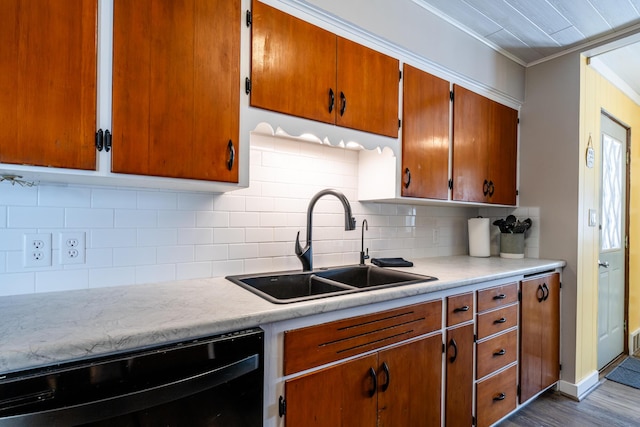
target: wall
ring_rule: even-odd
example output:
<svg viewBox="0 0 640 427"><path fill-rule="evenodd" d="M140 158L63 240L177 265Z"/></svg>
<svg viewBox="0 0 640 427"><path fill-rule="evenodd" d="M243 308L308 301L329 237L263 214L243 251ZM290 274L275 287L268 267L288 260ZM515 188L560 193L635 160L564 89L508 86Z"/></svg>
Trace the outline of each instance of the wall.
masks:
<svg viewBox="0 0 640 427"><path fill-rule="evenodd" d="M359 258L362 219L368 219L369 229L365 233L365 244L371 256L401 256L408 259L467 253L467 218L477 215L477 208L415 206L356 202L358 152L329 146L254 135L251 142L251 180L249 188L221 195L198 193L82 186L60 186L43 184L29 189L0 182L0 295L54 291L227 275L248 272L300 269L300 263L294 255L295 235L299 229L304 243L307 204L310 198L320 189L331 187L342 190L351 202L358 225L357 231L344 231L343 207L334 197L324 197L316 206L313 231L315 267L357 263ZM22 235L35 232L53 233L53 265L47 268L24 268L22 261ZM87 240L86 265L61 266L58 261L57 235L64 230L86 231ZM433 229L438 229L438 243L433 243Z"/></svg>

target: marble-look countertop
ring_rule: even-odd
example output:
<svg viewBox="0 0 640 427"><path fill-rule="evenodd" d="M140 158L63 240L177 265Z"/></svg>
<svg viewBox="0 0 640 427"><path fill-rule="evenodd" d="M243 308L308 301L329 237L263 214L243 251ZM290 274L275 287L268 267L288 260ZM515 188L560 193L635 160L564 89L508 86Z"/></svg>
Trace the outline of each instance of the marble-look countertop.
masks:
<svg viewBox="0 0 640 427"><path fill-rule="evenodd" d="M304 316L443 290L513 276L528 274L564 267L565 261L530 259L474 258L466 256L414 259L414 267L401 270L438 277L437 281L320 299L291 304L273 304L236 285L221 277L216 278L185 280L163 283L0 297L0 376L12 372L128 350L222 333Z"/></svg>

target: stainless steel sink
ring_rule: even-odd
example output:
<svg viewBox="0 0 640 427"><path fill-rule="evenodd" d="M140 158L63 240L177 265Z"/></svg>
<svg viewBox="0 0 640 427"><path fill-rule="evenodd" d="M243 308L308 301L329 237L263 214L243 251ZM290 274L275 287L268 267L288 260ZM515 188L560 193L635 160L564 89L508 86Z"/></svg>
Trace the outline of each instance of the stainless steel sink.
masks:
<svg viewBox="0 0 640 427"><path fill-rule="evenodd" d="M418 283L438 279L434 277L371 266L357 265L314 270L310 272L291 272L273 273L262 275L239 275L226 277L227 279L264 298L274 303L289 303L384 288Z"/></svg>

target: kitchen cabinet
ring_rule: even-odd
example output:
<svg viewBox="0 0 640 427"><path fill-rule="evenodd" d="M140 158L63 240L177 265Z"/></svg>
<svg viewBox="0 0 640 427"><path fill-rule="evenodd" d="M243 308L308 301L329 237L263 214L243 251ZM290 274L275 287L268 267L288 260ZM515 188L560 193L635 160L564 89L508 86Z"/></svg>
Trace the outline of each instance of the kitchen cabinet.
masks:
<svg viewBox="0 0 640 427"><path fill-rule="evenodd" d="M371 353L312 372L285 380L285 399L286 404L285 423L286 427L305 426L387 426L400 425L423 426L441 426L442 345L441 323L443 303L439 300L288 331L284 335L284 374L288 375L371 350ZM380 348L395 342L399 343L390 347ZM410 338L412 334L419 338Z"/></svg>
<svg viewBox="0 0 640 427"><path fill-rule="evenodd" d="M401 185L401 195L405 197L415 197L444 200L448 200L449 158L449 122L450 98L450 83L407 64L403 65L403 117L402 140L402 167L403 181Z"/></svg>
<svg viewBox="0 0 640 427"><path fill-rule="evenodd" d="M3 0L0 5L0 42L3 46L0 52L0 129L0 163L91 170L96 169L96 154L94 144L95 125L96 121L97 0L79 2L74 0L38 1Z"/></svg>
<svg viewBox="0 0 640 427"><path fill-rule="evenodd" d="M520 374L521 388L520 403L524 402L555 383L559 380L560 369L559 350L560 324L560 281L558 272L540 277L524 280L521 284L522 297L520 327Z"/></svg>
<svg viewBox="0 0 640 427"><path fill-rule="evenodd" d="M458 85L454 85L453 120L453 151L452 178L453 182L452 197L456 201L479 202L506 205L515 205L517 192L517 149L518 111L498 103Z"/></svg>
<svg viewBox="0 0 640 427"><path fill-rule="evenodd" d="M131 1L115 0L114 5L113 67L113 107L112 128L113 148L112 171L119 173L230 182L238 182L240 30L241 17L240 0L165 2L150 0Z"/></svg>
<svg viewBox="0 0 640 427"><path fill-rule="evenodd" d="M473 425L473 387L474 379L473 375L474 357L474 292L468 292L461 294L453 295L446 298L446 343L445 366L446 375L445 384L445 425L449 427L463 426L467 427Z"/></svg>
<svg viewBox="0 0 640 427"><path fill-rule="evenodd" d="M251 94L250 102L251 106L363 131L396 138L398 134L399 74L399 61L381 53L343 38L265 4L254 0L252 6Z"/></svg>

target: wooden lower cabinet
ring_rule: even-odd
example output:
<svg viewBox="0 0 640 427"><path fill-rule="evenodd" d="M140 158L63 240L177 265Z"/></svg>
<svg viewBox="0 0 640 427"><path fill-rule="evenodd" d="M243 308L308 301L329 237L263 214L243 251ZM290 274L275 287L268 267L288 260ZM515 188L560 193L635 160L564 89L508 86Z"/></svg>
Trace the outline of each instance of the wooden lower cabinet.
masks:
<svg viewBox="0 0 640 427"><path fill-rule="evenodd" d="M514 365L505 370L500 372L477 383L476 387L477 405L477 427L489 426L505 416L515 409L517 404L517 384L516 379L517 367Z"/></svg>
<svg viewBox="0 0 640 427"><path fill-rule="evenodd" d="M473 356L474 336L474 325L472 323L447 330L447 349L445 354L446 374L445 403L445 426L450 427L470 427L473 423L473 368L474 360Z"/></svg>
<svg viewBox="0 0 640 427"><path fill-rule="evenodd" d="M288 380L285 383L286 410L285 421L286 427L324 426L328 427L391 426L441 426L442 335L439 333L430 337L422 338Z"/></svg>

